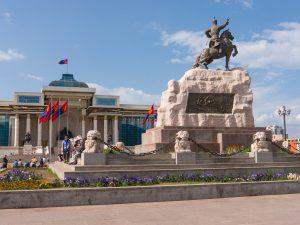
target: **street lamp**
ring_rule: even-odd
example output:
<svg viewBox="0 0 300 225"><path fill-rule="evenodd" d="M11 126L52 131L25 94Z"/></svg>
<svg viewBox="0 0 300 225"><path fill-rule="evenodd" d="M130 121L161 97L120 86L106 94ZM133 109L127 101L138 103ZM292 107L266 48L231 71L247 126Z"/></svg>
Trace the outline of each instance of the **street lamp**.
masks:
<svg viewBox="0 0 300 225"><path fill-rule="evenodd" d="M283 106L277 111L278 113L278 115L283 117L284 129L284 137L285 141L287 139L286 124L286 116L289 116L291 114L291 110L286 108L287 107Z"/></svg>

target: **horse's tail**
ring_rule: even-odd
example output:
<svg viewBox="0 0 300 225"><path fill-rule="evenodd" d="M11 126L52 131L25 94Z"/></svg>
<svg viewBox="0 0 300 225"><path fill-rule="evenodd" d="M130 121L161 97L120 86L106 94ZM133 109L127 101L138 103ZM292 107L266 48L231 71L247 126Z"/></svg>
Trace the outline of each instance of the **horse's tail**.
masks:
<svg viewBox="0 0 300 225"><path fill-rule="evenodd" d="M207 58L207 57L209 53L209 49L207 48L203 49L202 49L198 56L197 56L194 64L192 68L196 68L200 66L202 63L203 59Z"/></svg>

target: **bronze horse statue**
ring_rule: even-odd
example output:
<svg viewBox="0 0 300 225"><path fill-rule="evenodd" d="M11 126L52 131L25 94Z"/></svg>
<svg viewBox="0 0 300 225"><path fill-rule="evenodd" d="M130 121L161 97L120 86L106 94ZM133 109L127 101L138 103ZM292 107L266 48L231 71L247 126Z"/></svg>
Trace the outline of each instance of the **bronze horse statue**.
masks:
<svg viewBox="0 0 300 225"><path fill-rule="evenodd" d="M221 50L213 47L213 45L212 41L210 41L209 46L209 48L207 48L203 49L197 57L195 62L192 68L196 68L201 66L206 68L207 69L208 69L208 65L213 62L214 59L219 59L225 57L226 57L226 67L225 65L226 70L230 70L229 67L229 61L231 56L231 54L234 58L238 53L237 47L232 42L234 38L230 31L228 29L224 31L223 31L221 35L220 36L220 44L219 48L221 48Z"/></svg>

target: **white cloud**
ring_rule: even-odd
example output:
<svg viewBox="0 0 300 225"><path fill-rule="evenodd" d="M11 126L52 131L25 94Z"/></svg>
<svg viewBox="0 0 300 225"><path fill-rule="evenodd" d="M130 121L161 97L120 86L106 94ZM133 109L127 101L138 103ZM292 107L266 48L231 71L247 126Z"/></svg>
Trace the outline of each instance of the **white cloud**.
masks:
<svg viewBox="0 0 300 225"><path fill-rule="evenodd" d="M246 65L252 68L265 68L272 67L290 69L300 69L300 46L299 42L300 38L300 23L281 23L275 29L271 30L272 29L265 30L259 35L256 34L254 39L250 41L245 41L237 43L239 51L239 53L237 56L237 61L242 65Z"/></svg>
<svg viewBox="0 0 300 225"><path fill-rule="evenodd" d="M10 24L12 23L12 17L10 12L6 12L2 13L2 16L7 23Z"/></svg>
<svg viewBox="0 0 300 225"><path fill-rule="evenodd" d="M112 88L112 89L104 87L98 84L94 83L88 83L88 86L92 88L96 88L96 92L97 94L110 95L115 95L120 96L120 99L121 103L128 104L159 104L160 102L160 95L148 94L144 92L141 90L137 90L133 88L124 87Z"/></svg>
<svg viewBox="0 0 300 225"><path fill-rule="evenodd" d="M236 64L248 68L269 68L300 69L300 46L299 42L300 38L300 23L292 22L284 22L286 23L281 23L273 29L268 29L252 36L249 41L245 41L235 42L240 53L231 61ZM208 39L204 35L204 31L194 31L182 30L171 34L164 31L161 32L161 38L163 46L175 48L181 52L181 56L171 60L172 63L192 63L198 52L207 46Z"/></svg>
<svg viewBox="0 0 300 225"><path fill-rule="evenodd" d="M252 8L253 4L253 0L213 0L217 3L234 4L232 3L241 4L243 7L248 8Z"/></svg>
<svg viewBox="0 0 300 225"><path fill-rule="evenodd" d="M1 51L0 49L0 61L8 61L22 59L24 58L24 55L18 52L17 50L13 49L9 49L6 51Z"/></svg>
<svg viewBox="0 0 300 225"><path fill-rule="evenodd" d="M40 81L43 81L43 78L42 77L30 74L27 74L26 77L27 78Z"/></svg>
<svg viewBox="0 0 300 225"><path fill-rule="evenodd" d="M282 97L281 88L279 83L274 85L264 86L258 86L253 88L254 98L254 105L253 105L255 120L255 126L265 126L274 124L282 126L283 121L281 117L277 114L277 109L283 105L284 105L291 109L291 115L287 117L287 129L290 136L297 136L300 132L300 97L294 98L288 98L286 99Z"/></svg>

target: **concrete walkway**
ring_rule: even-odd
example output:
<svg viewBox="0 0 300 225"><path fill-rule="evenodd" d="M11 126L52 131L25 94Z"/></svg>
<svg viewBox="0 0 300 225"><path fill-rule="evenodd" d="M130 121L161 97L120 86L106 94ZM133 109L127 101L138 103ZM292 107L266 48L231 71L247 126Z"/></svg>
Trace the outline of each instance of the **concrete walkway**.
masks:
<svg viewBox="0 0 300 225"><path fill-rule="evenodd" d="M131 224L138 225L142 224L151 225L158 225L162 224L175 225L195 224L208 225L285 225L295 225L300 224L300 194L292 194L290 195L265 196L219 199L170 202L129 204L93 206L84 206L56 208L17 209L0 210L0 225L14 225L18 224L27 225L92 225L127 225Z"/></svg>

